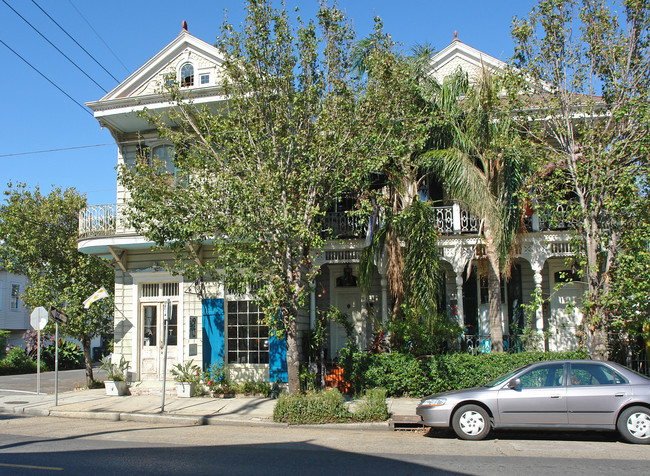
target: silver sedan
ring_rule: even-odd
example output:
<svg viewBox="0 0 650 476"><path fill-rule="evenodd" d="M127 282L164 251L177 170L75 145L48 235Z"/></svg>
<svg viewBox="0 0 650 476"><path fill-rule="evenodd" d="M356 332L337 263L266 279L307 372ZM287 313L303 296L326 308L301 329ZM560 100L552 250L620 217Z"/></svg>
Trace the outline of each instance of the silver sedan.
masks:
<svg viewBox="0 0 650 476"><path fill-rule="evenodd" d="M460 438L470 440L484 439L492 429L597 429L618 430L625 440L633 443L650 444L650 379L616 363L578 360L546 361L524 366L481 387L447 392L429 396L422 400L416 410L424 425L432 427L451 427Z"/></svg>

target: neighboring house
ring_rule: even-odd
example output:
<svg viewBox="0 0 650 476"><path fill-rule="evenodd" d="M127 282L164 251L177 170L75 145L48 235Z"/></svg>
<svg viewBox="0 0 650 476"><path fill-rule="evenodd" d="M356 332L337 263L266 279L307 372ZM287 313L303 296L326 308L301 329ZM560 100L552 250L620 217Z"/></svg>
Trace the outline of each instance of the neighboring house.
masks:
<svg viewBox="0 0 650 476"><path fill-rule="evenodd" d="M187 282L164 271L160 263L171 258L170 254L151 250L151 243L126 226L122 212L128 200L126 190L118 183L117 204L89 207L80 213L79 251L113 260L116 266L115 297L115 353L123 355L131 362L132 380L161 380L164 333L163 308L168 299L172 302L172 316L169 322L168 366L192 359L207 368L212 362L225 362L232 377L275 381L285 379L282 342L269 341L267 327L258 324L259 312L249 296L232 295L219 284L212 282ZM146 107L152 111L163 111L169 104L156 92L168 74L174 75L197 104L215 104L223 100L220 87L222 58L218 50L183 30L175 39L123 82L98 101L88 103L101 126L109 129L118 145L118 164L131 164L144 145L173 171L173 151L136 112ZM567 303L576 302L583 292L581 284L567 283L556 292L554 286L565 279L565 257L571 256L570 231L547 230L544 221L532 213L529 218L529 232L523 238L510 280L504 287L503 329L506 336L520 333L524 326L521 304L530 302L532 293L538 288L548 301L538 310L534 324L540 333L548 330L547 350L576 348L576 330L581 318L576 308L568 312ZM306 332L315 322L316 310L335 306L352 317L356 341L360 348L367 348L371 341L374 321L388 321L391 307L386 264L379 263L379 272L369 293L365 295L356 284L361 250L366 246L366 238L357 221L344 214L353 205L342 198L326 217L326 223L333 231L333 236L314 260L321 267L312 292L309 308L299 315L299 331ZM448 313L467 329L466 345L489 347L489 326L486 282L474 273L466 277L465 272L475 249L480 258L481 250L477 222L456 203L437 207L440 253L446 275L446 300ZM501 70L503 63L456 40L432 59L435 74L448 74L460 67L475 75L483 65ZM329 323L326 357L333 358L346 342L346 334L341 324ZM445 199L439 187L421 190L423 197L439 200ZM206 246L194 251L195 259L202 260Z"/></svg>
<svg viewBox="0 0 650 476"><path fill-rule="evenodd" d="M30 309L23 304L20 298L28 284L27 278L23 275L10 273L3 269L0 269L0 329L10 331L10 334L7 340L7 345L20 346L24 346L23 335L26 330L31 329L30 322Z"/></svg>

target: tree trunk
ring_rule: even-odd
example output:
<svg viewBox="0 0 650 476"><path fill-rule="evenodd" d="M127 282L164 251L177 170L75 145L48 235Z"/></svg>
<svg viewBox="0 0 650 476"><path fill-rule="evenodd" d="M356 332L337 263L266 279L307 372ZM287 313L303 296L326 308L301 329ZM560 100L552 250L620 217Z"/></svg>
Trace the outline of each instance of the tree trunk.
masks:
<svg viewBox="0 0 650 476"><path fill-rule="evenodd" d="M91 340L88 336L84 336L81 340L82 347L84 352L85 367L86 371L87 386L90 387L94 379L92 366L91 347Z"/></svg>
<svg viewBox="0 0 650 476"><path fill-rule="evenodd" d="M490 333L491 341L491 351L496 352L503 352L503 339L502 316L499 256L494 241L486 229L486 252L488 263L488 286L489 308Z"/></svg>
<svg viewBox="0 0 650 476"><path fill-rule="evenodd" d="M287 357L288 388L289 394L294 394L300 392L299 372L300 358L297 337L297 327L296 320L295 318L286 323L286 331Z"/></svg>

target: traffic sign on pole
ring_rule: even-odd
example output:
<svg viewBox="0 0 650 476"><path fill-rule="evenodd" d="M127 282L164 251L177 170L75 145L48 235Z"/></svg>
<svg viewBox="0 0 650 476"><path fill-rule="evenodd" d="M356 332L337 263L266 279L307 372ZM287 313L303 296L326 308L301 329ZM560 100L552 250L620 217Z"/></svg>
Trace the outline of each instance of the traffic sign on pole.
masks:
<svg viewBox="0 0 650 476"><path fill-rule="evenodd" d="M47 310L43 307L39 306L32 311L30 315L30 323L33 329L39 331L43 329L47 325L48 319L48 314Z"/></svg>
<svg viewBox="0 0 650 476"><path fill-rule="evenodd" d="M51 306L49 312L49 316L54 320L62 324L66 324L68 316L66 314L59 310Z"/></svg>

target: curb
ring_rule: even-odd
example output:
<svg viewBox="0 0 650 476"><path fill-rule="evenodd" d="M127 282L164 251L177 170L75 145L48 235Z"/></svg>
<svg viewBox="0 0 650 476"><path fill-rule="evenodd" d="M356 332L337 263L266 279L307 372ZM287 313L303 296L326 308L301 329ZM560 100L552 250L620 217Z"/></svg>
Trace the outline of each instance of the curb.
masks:
<svg viewBox="0 0 650 476"><path fill-rule="evenodd" d="M101 412L79 411L51 410L49 412L49 416L66 418L89 419L103 420L114 421L119 421L120 417L119 413L113 412Z"/></svg>
<svg viewBox="0 0 650 476"><path fill-rule="evenodd" d="M336 423L316 424L294 425L290 425L288 426L312 429L326 429L349 430L359 430L382 431L386 431L390 430L389 422L377 422L355 423Z"/></svg>

